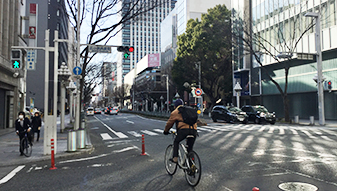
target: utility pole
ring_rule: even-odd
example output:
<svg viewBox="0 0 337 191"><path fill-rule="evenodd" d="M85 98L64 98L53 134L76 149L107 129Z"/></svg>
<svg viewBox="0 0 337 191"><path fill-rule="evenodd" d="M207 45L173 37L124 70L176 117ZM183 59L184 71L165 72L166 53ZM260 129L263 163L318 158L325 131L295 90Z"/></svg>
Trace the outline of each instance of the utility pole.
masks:
<svg viewBox="0 0 337 191"><path fill-rule="evenodd" d="M77 87L77 92L76 97L77 97L76 101L76 105L75 110L76 108L75 115L75 119L74 130L75 130L79 129L80 123L80 107L81 109L80 101L81 97L80 82L81 79L79 77L78 80L76 84L78 88ZM80 0L77 0L77 56L77 62L76 66L80 67Z"/></svg>

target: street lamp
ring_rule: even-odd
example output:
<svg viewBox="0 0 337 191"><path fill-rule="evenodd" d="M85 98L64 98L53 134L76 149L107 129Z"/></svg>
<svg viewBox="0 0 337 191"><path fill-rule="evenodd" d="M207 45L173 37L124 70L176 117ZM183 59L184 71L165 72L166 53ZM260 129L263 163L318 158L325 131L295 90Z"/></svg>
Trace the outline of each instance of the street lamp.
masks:
<svg viewBox="0 0 337 191"><path fill-rule="evenodd" d="M65 63L66 62L62 62L61 68L59 69L58 70L58 75L60 76L61 82L61 115L60 119L61 125L61 132L63 132L65 127L64 120L65 122L65 90L66 82L71 75L71 71L70 73L69 69Z"/></svg>
<svg viewBox="0 0 337 191"><path fill-rule="evenodd" d="M322 68L322 61L321 42L320 13L310 12L309 12L305 14L305 17L314 17L316 21L315 32L315 46L317 54L316 56L317 60L317 78L318 98L318 104L319 120L319 124L321 125L325 125L324 103L323 85Z"/></svg>

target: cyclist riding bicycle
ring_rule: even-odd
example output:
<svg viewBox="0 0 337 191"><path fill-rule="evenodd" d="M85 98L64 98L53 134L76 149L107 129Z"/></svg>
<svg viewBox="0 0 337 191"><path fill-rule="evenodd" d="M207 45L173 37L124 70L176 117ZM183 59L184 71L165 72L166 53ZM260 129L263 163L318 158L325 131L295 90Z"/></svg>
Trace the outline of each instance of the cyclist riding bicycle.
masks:
<svg viewBox="0 0 337 191"><path fill-rule="evenodd" d="M31 146L32 146L30 133L29 133L31 130L31 124L29 119L25 117L25 113L22 111L20 111L19 114L19 119L15 121L16 134L20 137L20 143L19 141L20 149L19 147L20 152L20 156L24 155L23 154L23 152L21 148L23 148L23 145L21 145L21 141L25 136L26 131L27 133L28 139Z"/></svg>
<svg viewBox="0 0 337 191"><path fill-rule="evenodd" d="M177 135L174 141L173 152L173 156L172 161L176 163L177 163L178 159L178 155L179 143L183 140L189 135L193 135L193 137L189 137L187 140L187 151L189 152L193 150L193 146L197 135L197 123L196 123L191 126L190 125L183 122L183 118L181 113L180 113L178 109L183 106L183 102L181 99L177 99L174 103L175 109L171 114L170 117L167 122L163 134L167 135L169 134L169 130L173 127L174 123L176 124Z"/></svg>

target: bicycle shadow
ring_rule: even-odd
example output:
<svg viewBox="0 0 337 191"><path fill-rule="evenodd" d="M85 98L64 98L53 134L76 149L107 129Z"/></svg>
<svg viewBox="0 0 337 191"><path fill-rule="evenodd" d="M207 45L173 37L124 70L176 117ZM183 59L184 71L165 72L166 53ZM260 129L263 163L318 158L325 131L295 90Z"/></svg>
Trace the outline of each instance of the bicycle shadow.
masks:
<svg viewBox="0 0 337 191"><path fill-rule="evenodd" d="M165 187L169 185L173 178L174 177L167 174L165 174L158 176L153 179L145 186L144 190L147 191L156 191L165 189Z"/></svg>

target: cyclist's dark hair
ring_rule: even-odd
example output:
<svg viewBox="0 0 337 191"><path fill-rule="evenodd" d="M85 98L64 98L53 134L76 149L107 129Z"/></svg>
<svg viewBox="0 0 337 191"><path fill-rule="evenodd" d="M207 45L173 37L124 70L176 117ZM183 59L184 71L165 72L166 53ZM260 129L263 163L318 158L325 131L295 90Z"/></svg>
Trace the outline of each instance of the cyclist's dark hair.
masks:
<svg viewBox="0 0 337 191"><path fill-rule="evenodd" d="M21 115L25 116L25 113L22 111L21 111L17 114L19 115L23 114Z"/></svg>

